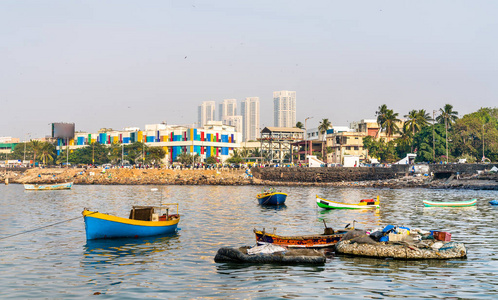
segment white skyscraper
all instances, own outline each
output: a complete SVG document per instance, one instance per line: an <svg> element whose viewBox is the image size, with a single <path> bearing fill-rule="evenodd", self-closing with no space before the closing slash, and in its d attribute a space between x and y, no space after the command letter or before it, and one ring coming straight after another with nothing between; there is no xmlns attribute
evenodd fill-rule
<svg viewBox="0 0 498 300"><path fill-rule="evenodd" d="M260 106L259 97L247 97L241 104L241 112L243 120L242 121L243 125L242 132L242 137L243 141L256 140L260 135Z"/></svg>
<svg viewBox="0 0 498 300"><path fill-rule="evenodd" d="M295 126L296 122L296 91L276 91L273 93L274 105L274 127L287 127L291 128Z"/></svg>
<svg viewBox="0 0 498 300"><path fill-rule="evenodd" d="M237 104L237 100L235 99L224 99L222 103L220 105L219 103L218 118L219 121L223 121L225 117L230 116L235 116L236 114Z"/></svg>
<svg viewBox="0 0 498 300"><path fill-rule="evenodd" d="M199 106L198 107L198 117L199 127L201 127L206 124L207 124L208 121L214 121L215 119L215 101L205 101Z"/></svg>
<svg viewBox="0 0 498 300"><path fill-rule="evenodd" d="M239 115L240 116L228 116L224 117L223 122L223 124L228 125L234 126L236 132L242 133L243 123L243 117Z"/></svg>

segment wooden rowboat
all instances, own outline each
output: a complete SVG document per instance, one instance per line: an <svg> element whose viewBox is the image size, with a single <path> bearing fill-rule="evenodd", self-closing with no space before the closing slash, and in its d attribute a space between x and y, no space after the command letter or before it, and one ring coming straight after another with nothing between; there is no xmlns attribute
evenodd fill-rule
<svg viewBox="0 0 498 300"><path fill-rule="evenodd" d="M175 233L180 219L178 212L178 203L164 205L176 205L177 214L169 214L169 206L134 206L131 211L129 219L91 211L85 209L82 213L84 217L86 234L87 240L112 238L135 237L135 238L142 237ZM164 210L166 212L161 215Z"/></svg>
<svg viewBox="0 0 498 300"><path fill-rule="evenodd" d="M358 203L354 204L328 200L320 197L317 194L316 199L317 205L322 208L327 209L374 209L379 208L379 204L380 204L378 195L376 200L372 199L366 199L362 200Z"/></svg>
<svg viewBox="0 0 498 300"><path fill-rule="evenodd" d="M256 236L256 241L258 245L273 244L290 248L316 248L333 247L342 237L348 230L344 230L329 234L302 235L296 236L282 236L275 234L268 233L264 231L259 231L254 228L254 232Z"/></svg>
<svg viewBox="0 0 498 300"><path fill-rule="evenodd" d="M459 201L449 202L436 202L427 200L423 200L424 206L427 207L465 207L472 206L476 205L477 200L476 199L472 199L470 200Z"/></svg>
<svg viewBox="0 0 498 300"><path fill-rule="evenodd" d="M284 204L285 200L286 200L287 194L279 192L269 191L271 192L264 192L260 194L257 195L257 198L260 205L280 205Z"/></svg>
<svg viewBox="0 0 498 300"><path fill-rule="evenodd" d="M26 190L58 190L71 189L73 182L65 182L67 183L49 184L24 184L25 191Z"/></svg>

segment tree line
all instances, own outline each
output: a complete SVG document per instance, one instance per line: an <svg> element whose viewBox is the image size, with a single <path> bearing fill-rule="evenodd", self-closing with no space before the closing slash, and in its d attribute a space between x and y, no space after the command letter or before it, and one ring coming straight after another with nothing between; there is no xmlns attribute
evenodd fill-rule
<svg viewBox="0 0 498 300"><path fill-rule="evenodd" d="M379 107L376 113L378 123L380 128L379 132L384 132L387 138L379 138L368 136L363 139L363 144L370 157L376 158L383 162L393 162L404 157L409 153L417 153L416 162L455 162L463 158L470 163L482 161L498 161L498 108L483 108L459 118L457 113L451 104L446 104L432 115L423 109L410 111L405 117L405 122L401 122L398 114L384 104Z"/></svg>
<svg viewBox="0 0 498 300"><path fill-rule="evenodd" d="M79 164L87 164L100 165L109 163L112 164L121 164L124 160L134 164L159 165L166 154L165 150L161 147L151 147L142 142L138 142L128 145L114 143L109 146L103 145L99 143L93 143L87 146L76 149L70 150L68 156L67 149L63 146L58 156L54 144L47 142L42 142L33 140L29 142L17 144L13 151L6 158L14 160L31 160L33 165L39 164L48 165L59 165L68 162L74 165Z"/></svg>

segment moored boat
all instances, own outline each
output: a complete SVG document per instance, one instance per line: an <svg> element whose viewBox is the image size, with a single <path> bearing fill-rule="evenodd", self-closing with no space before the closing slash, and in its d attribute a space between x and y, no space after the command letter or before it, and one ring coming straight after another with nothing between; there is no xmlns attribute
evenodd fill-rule
<svg viewBox="0 0 498 300"><path fill-rule="evenodd" d="M287 194L279 192L277 192L272 189L265 191L257 195L257 198L260 205L280 205L284 204L287 196Z"/></svg>
<svg viewBox="0 0 498 300"><path fill-rule="evenodd" d="M364 199L362 200L358 203L347 203L335 201L328 200L320 197L317 194L316 199L317 205L322 208L327 209L374 209L379 208L380 201L378 195L376 200L374 199Z"/></svg>
<svg viewBox="0 0 498 300"><path fill-rule="evenodd" d="M472 199L470 200L459 201L447 202L438 202L426 200L422 200L425 207L465 207L472 206L476 205L477 200L476 199Z"/></svg>
<svg viewBox="0 0 498 300"><path fill-rule="evenodd" d="M318 248L333 247L342 237L348 230L344 230L327 234L304 235L290 236L283 236L272 233L268 233L264 231L259 231L254 228L254 232L256 236L256 241L258 245L273 244L290 248Z"/></svg>
<svg viewBox="0 0 498 300"><path fill-rule="evenodd" d="M132 237L141 237L168 234L176 232L180 217L178 213L178 204L164 204L164 206L135 206L131 209L129 219L87 210L85 209L82 213L84 217L86 236L88 240L97 239L113 238ZM176 205L176 214L169 214L169 205Z"/></svg>
<svg viewBox="0 0 498 300"><path fill-rule="evenodd" d="M58 190L71 189L73 184L73 182L65 182L67 183L47 184L24 184L25 191L26 190Z"/></svg>

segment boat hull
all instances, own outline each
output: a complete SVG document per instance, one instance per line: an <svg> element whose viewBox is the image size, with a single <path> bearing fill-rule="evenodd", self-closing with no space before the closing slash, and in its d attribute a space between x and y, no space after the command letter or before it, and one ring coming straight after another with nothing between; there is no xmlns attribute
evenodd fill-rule
<svg viewBox="0 0 498 300"><path fill-rule="evenodd" d="M66 182L68 183L50 184L43 185L33 184L24 184L25 191L26 190L58 190L71 189L73 184L73 182Z"/></svg>
<svg viewBox="0 0 498 300"><path fill-rule="evenodd" d="M87 240L132 237L136 238L141 237L170 234L176 232L180 218L166 221L144 221L128 219L85 210L83 213L85 224L85 228Z"/></svg>
<svg viewBox="0 0 498 300"><path fill-rule="evenodd" d="M476 199L472 199L472 200L463 201L447 202L436 202L425 200L423 202L425 207L465 207L472 206L476 205L477 200Z"/></svg>
<svg viewBox="0 0 498 300"><path fill-rule="evenodd" d="M322 208L327 209L375 209L379 208L379 202L377 201L372 204L368 204L368 202L360 202L360 204L352 204L334 201L327 200L316 196L317 205Z"/></svg>
<svg viewBox="0 0 498 300"><path fill-rule="evenodd" d="M342 231L338 233L334 234L326 235L313 235L291 236L280 236L275 234L271 234L260 231L254 230L256 237L256 241L258 245L273 244L281 246L285 246L289 248L320 248L333 247L343 236L347 231Z"/></svg>
<svg viewBox="0 0 498 300"><path fill-rule="evenodd" d="M275 192L276 193L264 194L258 194L257 197L258 201L260 205L280 205L284 204L287 196L287 195L288 194Z"/></svg>

